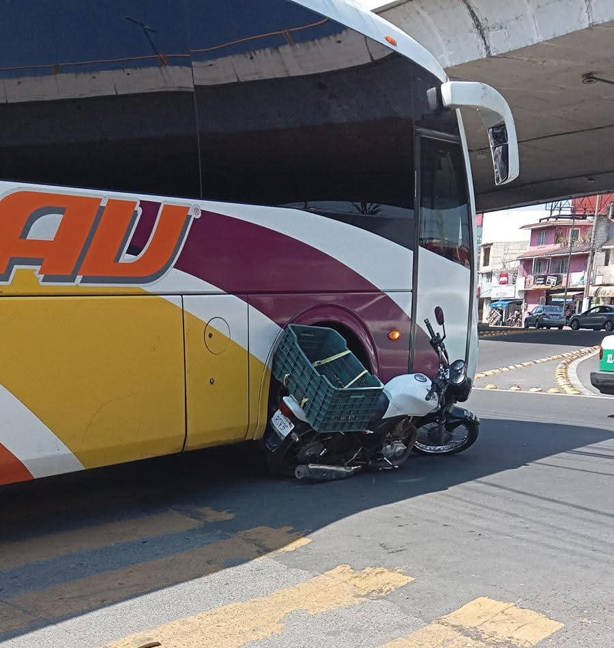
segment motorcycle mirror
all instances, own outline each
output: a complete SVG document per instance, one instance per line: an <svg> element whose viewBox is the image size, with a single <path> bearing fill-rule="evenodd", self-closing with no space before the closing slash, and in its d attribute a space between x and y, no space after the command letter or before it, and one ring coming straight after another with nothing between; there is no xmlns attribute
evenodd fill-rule
<svg viewBox="0 0 614 648"><path fill-rule="evenodd" d="M441 326L443 326L445 321L443 309L439 306L436 306L434 310L435 316L437 323Z"/></svg>

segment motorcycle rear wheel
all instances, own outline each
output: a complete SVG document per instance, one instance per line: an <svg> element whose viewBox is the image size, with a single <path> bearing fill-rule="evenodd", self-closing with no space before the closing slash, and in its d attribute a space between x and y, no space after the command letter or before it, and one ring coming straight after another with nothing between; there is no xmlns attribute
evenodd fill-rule
<svg viewBox="0 0 614 648"><path fill-rule="evenodd" d="M478 438L479 428L478 423L469 420L457 421L450 425L444 426L442 431L437 421L433 420L426 422L418 428L414 448L417 453L425 455L450 455L460 453L472 446Z"/></svg>

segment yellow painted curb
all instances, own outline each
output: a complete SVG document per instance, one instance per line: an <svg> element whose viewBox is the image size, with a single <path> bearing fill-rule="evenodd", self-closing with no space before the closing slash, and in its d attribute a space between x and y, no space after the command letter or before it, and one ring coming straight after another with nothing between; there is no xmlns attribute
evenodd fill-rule
<svg viewBox="0 0 614 648"><path fill-rule="evenodd" d="M589 348L585 348L575 351L562 353L517 364L488 370L480 372L475 375L475 382L487 376L492 376L518 369L529 367L549 362L562 359L571 361L587 353L587 349L592 350L593 347ZM557 369L559 372L560 365Z"/></svg>
<svg viewBox="0 0 614 648"><path fill-rule="evenodd" d="M591 347L586 347L570 353L566 354L563 360L559 364L555 372L555 378L559 389L558 393L563 392L568 395L583 395L581 391L574 387L569 378L568 373L568 368L570 364L578 359L595 352L600 347L596 346Z"/></svg>

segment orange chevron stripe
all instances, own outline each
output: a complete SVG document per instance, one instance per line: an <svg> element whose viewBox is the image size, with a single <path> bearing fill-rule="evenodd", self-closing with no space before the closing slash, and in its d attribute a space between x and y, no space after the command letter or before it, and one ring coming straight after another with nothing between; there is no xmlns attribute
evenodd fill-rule
<svg viewBox="0 0 614 648"><path fill-rule="evenodd" d="M0 443L0 485L24 481L32 480L33 476L20 460Z"/></svg>

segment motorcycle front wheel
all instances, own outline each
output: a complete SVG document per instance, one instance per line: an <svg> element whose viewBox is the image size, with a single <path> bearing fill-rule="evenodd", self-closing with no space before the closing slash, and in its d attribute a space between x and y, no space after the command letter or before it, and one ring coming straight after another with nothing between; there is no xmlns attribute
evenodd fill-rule
<svg viewBox="0 0 614 648"><path fill-rule="evenodd" d="M479 425L476 421L466 420L457 420L446 425L440 425L436 419L426 421L418 427L414 448L417 453L427 455L451 455L464 451L473 445L478 437Z"/></svg>

